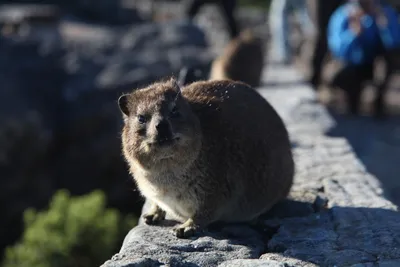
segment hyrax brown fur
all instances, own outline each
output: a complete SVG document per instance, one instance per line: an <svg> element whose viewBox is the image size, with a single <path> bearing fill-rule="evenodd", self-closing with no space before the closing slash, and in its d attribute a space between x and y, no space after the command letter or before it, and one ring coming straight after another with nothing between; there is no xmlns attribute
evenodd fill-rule
<svg viewBox="0 0 400 267"><path fill-rule="evenodd" d="M210 73L210 80L216 80L227 79L244 82L254 87L259 86L261 81L262 71L264 65L265 47L261 38L257 37L251 29L247 29L242 31L239 36L231 41L226 47L222 55L213 61Z"/></svg>
<svg viewBox="0 0 400 267"><path fill-rule="evenodd" d="M123 153L130 166L130 170L142 195L152 202L152 207L148 213L143 216L147 224L155 224L165 218L166 212L183 223L174 228L177 237L188 237L194 234L196 229L200 229L214 222L244 222L253 220L287 195L292 184L294 165L288 134L283 122L279 116L266 100L255 90L243 83L231 81L199 81L181 89L174 78L165 82L159 82L120 97L119 104L125 121L122 136Z"/></svg>

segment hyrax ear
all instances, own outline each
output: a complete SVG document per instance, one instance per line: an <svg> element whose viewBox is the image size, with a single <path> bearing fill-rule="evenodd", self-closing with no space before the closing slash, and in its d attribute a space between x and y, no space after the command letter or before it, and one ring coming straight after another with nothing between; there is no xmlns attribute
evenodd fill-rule
<svg viewBox="0 0 400 267"><path fill-rule="evenodd" d="M128 116L129 116L128 101L128 95L126 94L122 95L121 95L118 100L118 104L119 108L123 115Z"/></svg>

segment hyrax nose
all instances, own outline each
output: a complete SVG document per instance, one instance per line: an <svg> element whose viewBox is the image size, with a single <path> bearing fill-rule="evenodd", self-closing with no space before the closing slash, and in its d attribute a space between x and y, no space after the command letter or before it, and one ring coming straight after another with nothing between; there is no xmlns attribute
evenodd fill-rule
<svg viewBox="0 0 400 267"><path fill-rule="evenodd" d="M171 137L171 133L170 128L168 121L164 120L160 120L156 125L156 127L159 139L169 139Z"/></svg>

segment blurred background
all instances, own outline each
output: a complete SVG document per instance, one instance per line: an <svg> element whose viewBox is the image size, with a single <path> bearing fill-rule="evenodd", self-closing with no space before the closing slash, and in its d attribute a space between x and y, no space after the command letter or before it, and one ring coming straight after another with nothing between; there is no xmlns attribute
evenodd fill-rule
<svg viewBox="0 0 400 267"><path fill-rule="evenodd" d="M115 0L27 0L15 1L0 0L0 215L0 255L4 266L91 266L100 265L118 251L127 232L135 225L143 203L128 172L121 153L120 135L122 120L116 101L122 93L148 84L166 76L177 75L183 66L208 66L230 39L229 30L218 6L211 4L202 7L192 21L187 18L189 1ZM348 117L335 108L331 111L338 123L330 135L347 137L368 170L377 176L387 188L388 197L400 204L400 176L400 134L398 108L400 104L399 78L393 77L387 98L391 109L388 120L378 122L367 115ZM256 27L268 37L268 14L270 0L240 0L234 12L239 27ZM293 63L307 76L307 60L312 54L303 35L294 17L290 16L290 43L297 54ZM321 102L330 107L329 93L323 87L320 93ZM329 62L324 65L324 73L330 74ZM364 102L367 110L370 99L367 92ZM340 106L340 100L333 105Z"/></svg>

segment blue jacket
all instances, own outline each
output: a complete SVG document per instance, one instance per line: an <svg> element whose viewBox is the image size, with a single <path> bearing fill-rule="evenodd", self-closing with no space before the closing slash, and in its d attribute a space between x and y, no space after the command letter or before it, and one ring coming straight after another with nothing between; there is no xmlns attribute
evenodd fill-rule
<svg viewBox="0 0 400 267"><path fill-rule="evenodd" d="M388 21L387 26L384 28L378 27L373 17L369 15L364 15L361 19L364 30L358 37L349 27L349 19L348 15L353 3L348 3L339 7L331 16L328 27L328 45L332 55L348 64L355 64L372 63L377 54L384 49L390 49L400 45L400 25L398 20L398 16L395 10L389 6L384 5L383 9Z"/></svg>

